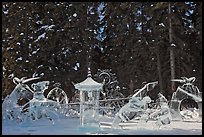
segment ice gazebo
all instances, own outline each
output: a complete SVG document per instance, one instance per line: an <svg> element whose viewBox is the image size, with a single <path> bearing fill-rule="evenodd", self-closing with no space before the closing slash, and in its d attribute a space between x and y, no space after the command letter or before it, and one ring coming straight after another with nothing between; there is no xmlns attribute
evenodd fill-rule
<svg viewBox="0 0 204 137"><path fill-rule="evenodd" d="M86 79L80 83L75 84L75 89L79 90L80 92L80 122L81 126L90 126L94 125L95 126L99 126L99 100L100 92L103 88L103 84L101 83L99 83L93 80L92 77L90 67L88 67L88 74Z"/></svg>

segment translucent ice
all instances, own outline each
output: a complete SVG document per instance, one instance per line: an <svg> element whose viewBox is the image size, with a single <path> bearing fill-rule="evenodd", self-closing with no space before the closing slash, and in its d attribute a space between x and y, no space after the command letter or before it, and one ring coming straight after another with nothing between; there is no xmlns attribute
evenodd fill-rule
<svg viewBox="0 0 204 137"><path fill-rule="evenodd" d="M152 113L148 116L151 118L157 120L156 124L160 127L162 125L166 125L171 123L172 119L169 106L168 105L167 99L160 93L158 95L159 97L158 102L159 100L158 107L155 112Z"/></svg>
<svg viewBox="0 0 204 137"><path fill-rule="evenodd" d="M116 115L113 121L112 126L114 128L119 128L119 123L122 122L126 122L130 120L129 115L130 117L131 112L133 112L140 116L144 113L148 106L146 105L151 102L151 98L148 96L147 96L142 99L141 99L138 97L132 97L127 104L124 105L119 111Z"/></svg>

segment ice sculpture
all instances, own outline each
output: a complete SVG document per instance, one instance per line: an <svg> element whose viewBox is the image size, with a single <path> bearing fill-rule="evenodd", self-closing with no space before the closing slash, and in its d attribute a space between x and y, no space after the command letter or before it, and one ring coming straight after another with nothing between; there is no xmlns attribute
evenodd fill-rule
<svg viewBox="0 0 204 137"><path fill-rule="evenodd" d="M56 109L62 114L64 114L66 116L72 116L73 114L72 110L74 109L69 105L68 104L69 98L68 98L66 93L65 92L61 87L60 89L61 84L60 83L56 83L52 86L56 87L52 89L47 95L47 99L52 100L56 102L57 102L58 105Z"/></svg>
<svg viewBox="0 0 204 137"><path fill-rule="evenodd" d="M55 101L61 104L68 104L69 99L68 98L65 92L60 88L61 84L60 83L56 83L52 86L56 87L54 88L48 93L47 98L51 100Z"/></svg>
<svg viewBox="0 0 204 137"><path fill-rule="evenodd" d="M112 128L120 128L119 123L122 122L127 122L133 119L133 118L139 120L139 122L146 123L150 120L154 120L156 121L155 124L159 127L163 126L161 125L166 125L171 123L172 119L169 106L168 107L168 102L166 98L160 93L158 93L158 98L156 104L156 109L154 105L154 107L150 107L150 103L151 104L153 100L149 97L147 93L153 89L158 84L157 80L156 82L152 82L145 84L143 88L139 89L130 99L128 103L123 106L116 115L114 119L112 124Z"/></svg>
<svg viewBox="0 0 204 137"><path fill-rule="evenodd" d="M26 83L34 80L39 79L39 77L26 79L26 77L24 77L20 79L16 77L14 77L13 80L14 84L16 84L16 86L13 91L12 91L10 95L7 95L2 104L2 116L3 120L11 120L22 121L23 117L23 116L22 112L21 114L22 106L18 105L18 100L20 100L22 98L27 98L27 94L28 95L32 94L32 90L30 88Z"/></svg>
<svg viewBox="0 0 204 137"><path fill-rule="evenodd" d="M43 118L45 118L51 120L54 124L54 121L59 119L62 115L62 117L73 115L70 113L72 113L71 108L68 103L68 99L66 93L60 88L58 87L60 86L59 83L55 83L55 85L56 87L49 92L47 96L48 97L47 99L44 95L44 92L47 88L48 90L49 81L44 81L36 83L35 83L31 85L34 90L33 93L33 99L28 102L28 103L24 106L29 105L28 110L28 117L29 117L33 120L37 120Z"/></svg>
<svg viewBox="0 0 204 137"><path fill-rule="evenodd" d="M99 114L108 116L109 117L113 117L125 103L125 97L120 90L119 83L117 80L116 74L111 72L111 69L106 69L102 70L98 69L97 74L95 74L93 79L100 83L103 83L103 91L102 89L100 93L99 108ZM75 110L75 112L76 116L79 116L79 103L80 101L79 96L80 98L79 92L81 91L77 90L76 90L75 94L70 100L71 103L68 103L72 106L73 113Z"/></svg>
<svg viewBox="0 0 204 137"><path fill-rule="evenodd" d="M144 85L144 87L143 87L136 92L132 97L139 97L141 99L147 95L147 91L148 92L154 89L157 84L158 86L158 81L154 81L156 82L151 82Z"/></svg>
<svg viewBox="0 0 204 137"><path fill-rule="evenodd" d="M64 116L64 113L68 113L69 107L61 106L64 104L60 104L65 100L59 101L62 99L55 101L48 99L44 96L44 92L47 88L48 90L49 82L50 81L43 81L31 84L32 90L26 83L33 80L39 79L39 77L35 78L31 78L27 79L24 77L20 79L15 77L13 81L16 85L15 89L12 92L12 93L5 98L2 104L2 117L4 121L7 120L11 120L19 122L25 122L28 120L37 120L43 118L50 120L54 123L54 119L55 120L59 119L59 116ZM28 99L29 101L23 105L21 107L18 103L18 101L22 98L28 97L25 95L30 95L34 94L32 99ZM60 89L61 93L65 96L62 97L67 97L64 95L66 95L64 91ZM49 95L55 91L55 89L50 91L52 92ZM56 96L56 98L60 98L62 96Z"/></svg>
<svg viewBox="0 0 204 137"><path fill-rule="evenodd" d="M148 105L151 101L151 99L148 95L147 97L147 92L151 91L158 83L157 80L156 82L152 82L145 84L143 88L139 89L131 98L128 103L123 106L119 111L114 118L112 125L113 128L118 128L120 122L126 122L137 116L138 117L145 119L147 119L143 117L149 115L145 113L149 112L147 111Z"/></svg>
<svg viewBox="0 0 204 137"><path fill-rule="evenodd" d="M98 114L99 108L99 99L100 91L102 90L103 84L101 83L99 83L93 80L92 77L90 67L88 67L88 73L87 78L83 81L74 85L76 89L80 91L80 122L81 126L88 126L93 125L99 127L99 116L98 118L99 112Z"/></svg>
<svg viewBox="0 0 204 137"><path fill-rule="evenodd" d="M109 69L102 69L104 70L98 69L97 73L94 76L95 79L99 82L104 83L103 88L103 90L101 90L100 103L99 101L100 107L99 112L101 115L105 115L111 117L112 117L118 112L121 107L125 105L125 100L121 99L126 97L120 92L121 88L119 87L119 83L117 79L116 74L111 72L113 70Z"/></svg>
<svg viewBox="0 0 204 137"><path fill-rule="evenodd" d="M189 116L185 116L186 113L186 115L192 114L198 113L201 118L202 114L202 94L197 87L198 86L193 85L194 80L195 82L195 77L185 78L187 77L181 77L181 79L173 79L172 81L178 82L182 84L180 87L179 85L177 89L173 94L170 102L170 106L173 119L187 120L185 119ZM195 117L193 116L191 116L193 120ZM196 111L193 111L192 110L196 108ZM191 114L190 111L192 111L193 112ZM188 111L185 113L183 112ZM196 120L198 118L194 119Z"/></svg>
<svg viewBox="0 0 204 137"><path fill-rule="evenodd" d="M57 116L57 114L54 114L56 113L49 110L51 109L47 107L51 104L55 105L55 102L52 101L47 99L46 97L45 99L44 92L47 88L48 90L49 81L43 81L41 82L35 83L30 86L35 90L31 92L33 92L33 99L28 102L29 103L24 106L29 105L28 112L28 116L31 117L32 120L36 120L44 117L48 117L48 116L50 112L55 113L53 114Z"/></svg>
<svg viewBox="0 0 204 137"><path fill-rule="evenodd" d="M122 122L126 122L130 120L129 117L129 116L131 112L135 112L137 115L141 116L146 110L148 106L146 105L151 102L151 98L147 96L146 96L142 99L141 99L138 97L132 97L127 104L124 105L119 111L114 118L112 125L113 128L119 128L119 123Z"/></svg>
<svg viewBox="0 0 204 137"><path fill-rule="evenodd" d="M160 93L157 95L159 96L158 101L158 108L148 116L150 117L148 118L152 119L157 120L156 125L160 127L162 126L160 125L166 125L171 123L172 119L172 117L170 112L170 108L169 108L167 99Z"/></svg>
<svg viewBox="0 0 204 137"><path fill-rule="evenodd" d="M197 121L201 120L199 118L199 110L196 108L191 108L187 109L183 109L181 112L180 110L180 113L183 119L189 120L193 120L192 119Z"/></svg>

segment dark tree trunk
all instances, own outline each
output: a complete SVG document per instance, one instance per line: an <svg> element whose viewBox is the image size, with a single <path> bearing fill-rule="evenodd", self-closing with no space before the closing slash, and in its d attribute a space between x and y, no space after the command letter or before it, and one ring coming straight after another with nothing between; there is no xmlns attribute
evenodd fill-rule
<svg viewBox="0 0 204 137"><path fill-rule="evenodd" d="M174 51L174 47L172 45L173 40L172 39L172 29L171 14L171 4L169 1L169 36L170 50L170 62L171 76L171 80L174 79L175 79L175 62ZM171 84L171 92L172 94L175 90L175 82L172 81Z"/></svg>
<svg viewBox="0 0 204 137"><path fill-rule="evenodd" d="M159 79L159 89L162 94L163 92L163 83L162 78L161 67L161 63L159 53L159 45L157 45L157 47L155 48L157 48L156 52L157 60L157 67Z"/></svg>

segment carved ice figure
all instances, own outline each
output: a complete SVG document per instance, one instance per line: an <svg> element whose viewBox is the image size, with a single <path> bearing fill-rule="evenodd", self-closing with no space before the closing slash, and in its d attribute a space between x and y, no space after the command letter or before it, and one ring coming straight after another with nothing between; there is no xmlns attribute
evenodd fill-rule
<svg viewBox="0 0 204 137"><path fill-rule="evenodd" d="M26 83L28 82L37 79L41 78L40 77L34 78L30 78L26 79L26 77L24 77L20 79L16 77L12 79L15 85L16 83L16 86L10 95L7 96L4 100L2 104L2 121L3 119L6 123L8 119L9 120L12 120L16 122L24 122L33 120L37 120L43 118L50 119L53 123L54 121L53 120L59 119L61 112L59 109L61 106L60 102L55 101L47 99L44 95L44 90L48 89L49 81L43 81L36 83L31 84L32 90ZM29 101L23 105L20 105L18 101L22 99L25 99ZM33 93L33 97L34 98L30 99L32 95Z"/></svg>
<svg viewBox="0 0 204 137"><path fill-rule="evenodd" d="M138 97L142 98L148 95L147 94L147 93L155 88L156 85L158 85L158 81L154 81L156 82L151 82L144 85L143 88L139 89L132 97Z"/></svg>
<svg viewBox="0 0 204 137"><path fill-rule="evenodd" d="M47 88L48 90L49 81L43 81L41 82L35 83L30 86L34 89L33 94L33 98L29 103L29 111L28 116L30 116L32 120L36 120L42 118L47 118L51 120L56 119L59 117L57 111L54 109L56 105L57 103L57 102L50 100L46 98L45 99L44 92ZM52 107L53 105L54 107Z"/></svg>
<svg viewBox="0 0 204 137"><path fill-rule="evenodd" d="M148 105L151 101L151 98L148 96L146 96L142 99L141 99L138 97L132 97L127 104L124 105L119 111L116 115L113 121L112 126L113 128L117 128L119 127L119 123L122 122L126 122L130 120L129 117L130 113L133 112L137 113L137 115L141 115L145 112L148 107Z"/></svg>
<svg viewBox="0 0 204 137"><path fill-rule="evenodd" d="M21 112L22 105L21 107L18 103L18 101L22 98L27 98L32 94L31 90L32 91L26 83L33 80L38 79L39 79L39 77L26 79L26 77L24 77L20 79L16 77L14 77L13 80L14 84L16 84L16 86L13 91L12 91L10 95L7 95L2 104L2 114L3 120L7 120L6 119L10 120L14 120L14 119L18 121L22 121L23 117L22 119L23 114Z"/></svg>
<svg viewBox="0 0 204 137"><path fill-rule="evenodd" d="M183 109L181 112L180 110L180 114L183 115L181 116L188 120L195 119L199 119L199 110L195 108L189 108L187 109Z"/></svg>
<svg viewBox="0 0 204 137"><path fill-rule="evenodd" d="M42 106L46 105L46 102L49 101L45 98L44 93L45 90L48 89L49 81L44 81L36 83L35 83L30 86L34 89L33 94L33 98L31 101L30 99L29 106L30 104L29 109L29 115L33 116L34 118L32 119L38 119L44 115L45 111L44 111Z"/></svg>
<svg viewBox="0 0 204 137"><path fill-rule="evenodd" d="M158 81L154 81L156 82L151 82L146 84L140 89L130 98L129 102L122 107L116 115L113 121L112 127L114 128L118 128L120 122L126 122L132 119L132 118L139 117L141 121L144 120L147 122L149 114L151 111L152 110L148 109L148 105L151 101L151 98L146 94L150 91L153 90L158 83Z"/></svg>
<svg viewBox="0 0 204 137"><path fill-rule="evenodd" d="M56 107L58 112L66 116L71 116L72 114L71 108L72 109L70 105L68 105L69 98L68 98L66 93L61 87L60 89L61 85L60 83L55 83L53 86L55 87L51 90L49 92L47 95L47 99L50 100L54 101L58 104L57 105Z"/></svg>
<svg viewBox="0 0 204 137"><path fill-rule="evenodd" d="M189 112L189 109L197 108L197 112L199 113L199 117L202 117L202 92L199 91L198 87L193 84L196 78L194 77L187 78L185 77L181 77L181 79L173 79L170 81L178 82L182 84L178 86L176 91L173 94L170 103L170 105L172 116L174 119L185 120L186 117L184 116L183 115L184 112L181 111L185 110L183 111L188 110Z"/></svg>
<svg viewBox="0 0 204 137"><path fill-rule="evenodd" d="M167 99L160 93L158 94L159 98L158 100L159 102L158 107L155 112L151 113L149 116L150 118L155 119L157 120L156 124L160 127L162 125L166 125L171 123L172 119L169 106L168 105Z"/></svg>

